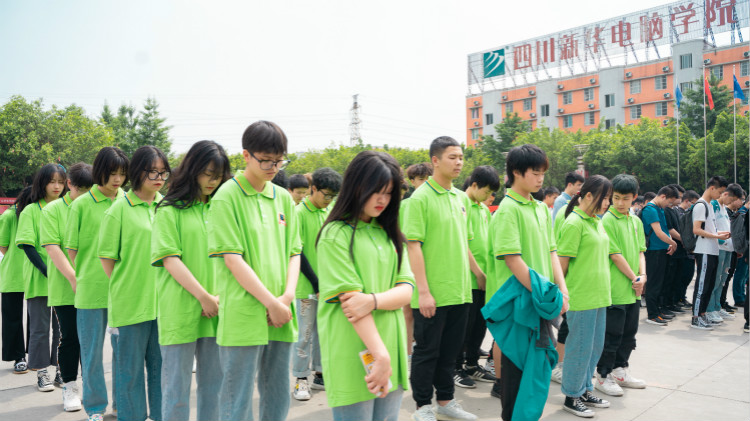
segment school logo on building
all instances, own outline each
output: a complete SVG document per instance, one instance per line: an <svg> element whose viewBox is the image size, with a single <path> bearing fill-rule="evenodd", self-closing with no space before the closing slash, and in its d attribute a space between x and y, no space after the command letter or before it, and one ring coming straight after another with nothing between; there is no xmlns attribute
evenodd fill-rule
<svg viewBox="0 0 750 421"><path fill-rule="evenodd" d="M281 225L286 226L286 223L285 216L283 213L279 213L278 216L278 223Z"/></svg>
<svg viewBox="0 0 750 421"><path fill-rule="evenodd" d="M484 53L483 57L484 71L484 78L489 78L497 76L501 76L505 74L505 53L504 49L500 49L490 52Z"/></svg>

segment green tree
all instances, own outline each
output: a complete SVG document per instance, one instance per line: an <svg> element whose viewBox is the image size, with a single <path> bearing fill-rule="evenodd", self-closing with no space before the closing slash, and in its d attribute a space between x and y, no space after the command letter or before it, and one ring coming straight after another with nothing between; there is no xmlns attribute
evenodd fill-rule
<svg viewBox="0 0 750 421"><path fill-rule="evenodd" d="M704 137L704 84L702 79L697 79L693 84L693 89L683 92L684 97L679 110L680 120L685 123L694 137ZM707 98L705 110L707 131L712 131L716 123L717 116L731 105L733 94L726 86L719 85L720 80L712 75L709 79L709 84L714 104L714 110L709 109Z"/></svg>
<svg viewBox="0 0 750 421"><path fill-rule="evenodd" d="M145 100L143 110L136 113L136 109L132 106L123 104L119 107L117 115L113 115L106 102L100 116L100 121L112 130L116 144L126 155L131 156L135 150L142 146L153 145L160 149L169 157L171 153L171 147L172 143L169 137L170 126L165 125L166 119L160 116L158 101L150 97Z"/></svg>
<svg viewBox="0 0 750 421"><path fill-rule="evenodd" d="M508 152L513 145L513 143L520 135L530 132L530 123L519 117L518 113L506 113L505 117L502 122L494 126L496 132L496 136L487 135L482 137L479 148L480 147L489 161L497 168L502 168L504 165L504 153Z"/></svg>

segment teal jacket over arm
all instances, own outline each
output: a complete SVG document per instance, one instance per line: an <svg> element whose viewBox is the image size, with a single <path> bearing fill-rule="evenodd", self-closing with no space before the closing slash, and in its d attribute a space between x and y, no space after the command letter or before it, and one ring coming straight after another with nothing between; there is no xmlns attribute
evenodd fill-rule
<svg viewBox="0 0 750 421"><path fill-rule="evenodd" d="M482 313L487 322L487 326L502 352L511 361L523 372L519 390L512 416L512 421L528 421L537 420L541 417L548 395L552 368L556 365L558 358L548 321L558 317L563 305L563 297L557 286L553 284L533 270L530 270L532 292L528 290L513 276L499 289L482 309Z"/></svg>

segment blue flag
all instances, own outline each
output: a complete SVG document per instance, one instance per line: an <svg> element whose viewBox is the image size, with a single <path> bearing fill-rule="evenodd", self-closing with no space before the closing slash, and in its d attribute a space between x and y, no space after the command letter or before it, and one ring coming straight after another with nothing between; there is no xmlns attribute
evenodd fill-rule
<svg viewBox="0 0 750 421"><path fill-rule="evenodd" d="M746 101L746 98L742 89L738 81L735 76L733 76L734 88L733 86L734 94L734 98L739 99L743 100L741 101Z"/></svg>
<svg viewBox="0 0 750 421"><path fill-rule="evenodd" d="M679 109L681 101L683 97L683 96L679 87L679 85L675 84L675 96L677 108Z"/></svg>

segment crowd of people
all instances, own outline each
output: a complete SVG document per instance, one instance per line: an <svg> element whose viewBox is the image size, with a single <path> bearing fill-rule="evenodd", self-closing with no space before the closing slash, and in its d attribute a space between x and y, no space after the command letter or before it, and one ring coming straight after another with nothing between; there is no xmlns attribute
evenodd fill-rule
<svg viewBox="0 0 750 421"><path fill-rule="evenodd" d="M747 325L748 232L746 191L720 176L710 178L702 195L672 183L642 197L636 177L567 174L564 189L542 188L549 162L544 150L529 144L512 148L506 158L505 193L493 214L490 210L503 181L493 166L476 167L461 189L453 186L463 167L463 148L451 137L438 137L429 145L430 162L409 166L405 172L387 152L359 152L342 175L327 167L310 173L285 176L287 139L281 128L265 120L247 126L241 140L246 169L232 175L226 152L218 143L206 140L195 143L174 171L160 149L144 145L129 157L116 147L101 148L92 164L45 164L0 219L0 291L2 295L2 360L13 362L17 375L35 369L37 390L48 393L61 385L64 411L85 410L89 420L101 421L110 403L104 375L104 342L108 331L112 347L112 411L122 421L189 420L191 385L195 371L198 420L252 420L255 388L260 396L259 415L261 420L285 420L292 400L308 401L316 390L324 390L335 420L397 420L405 390L412 389L414 421L477 419L455 399L455 387L474 388L477 382L493 383L490 395L501 400L503 421L540 419L552 380L561 383L563 409L583 418L611 404L593 392L622 397L624 388L645 388L647 383L631 375L629 364L644 302L649 325L666 326L681 313L691 313L691 328L709 332L743 306ZM490 350L481 349L488 329L494 340ZM685 292L695 277L692 304ZM726 301L731 280L734 307ZM28 334L24 329L24 300L28 318ZM78 389L79 366L83 388Z"/></svg>

